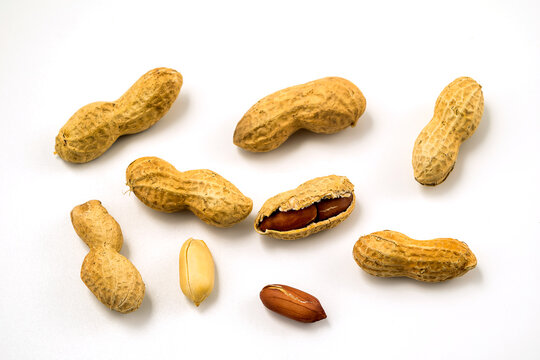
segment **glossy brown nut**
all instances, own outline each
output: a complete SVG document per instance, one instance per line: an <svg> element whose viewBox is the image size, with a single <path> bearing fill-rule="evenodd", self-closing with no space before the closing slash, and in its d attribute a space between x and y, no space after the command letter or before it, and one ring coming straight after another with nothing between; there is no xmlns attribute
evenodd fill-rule
<svg viewBox="0 0 540 360"><path fill-rule="evenodd" d="M350 196L348 197L344 197L333 199L322 200L322 201L316 204L317 208L318 216L318 221L322 221L337 215L346 210L350 205L354 197Z"/></svg>
<svg viewBox="0 0 540 360"><path fill-rule="evenodd" d="M327 316L318 299L311 295L295 288L284 285L273 284L265 286L260 293L260 298L265 307L279 314L294 320L306 323L312 323L326 318Z"/></svg>
<svg viewBox="0 0 540 360"><path fill-rule="evenodd" d="M278 212L264 219L259 226L262 231L270 230L283 231L287 231L305 227L317 218L317 208L314 204L308 207L303 209L284 212Z"/></svg>

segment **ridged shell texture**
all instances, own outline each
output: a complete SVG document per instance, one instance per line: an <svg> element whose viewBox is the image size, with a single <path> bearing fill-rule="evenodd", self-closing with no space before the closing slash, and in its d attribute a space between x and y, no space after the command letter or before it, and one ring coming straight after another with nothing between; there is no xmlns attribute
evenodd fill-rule
<svg viewBox="0 0 540 360"><path fill-rule="evenodd" d="M145 293L145 285L139 272L131 262L118 252L122 246L123 239L121 230L117 222L97 200L92 200L74 208L71 213L72 225L79 236L90 247L90 251L84 260L81 269L81 279L96 297L104 304L111 309L123 313L132 312L140 307Z"/></svg>
<svg viewBox="0 0 540 360"><path fill-rule="evenodd" d="M238 123L234 133L233 140L234 144L246 150L257 152L265 152L277 148L299 129L306 129L316 133L331 134L355 125L365 110L366 102L362 93L354 84L345 79L337 77L327 77L321 79L283 89L265 97L252 106Z"/></svg>
<svg viewBox="0 0 540 360"><path fill-rule="evenodd" d="M399 232L384 230L360 237L353 249L353 256L359 266L370 274L381 277L407 277L417 280L428 282L438 282L450 279L464 274L475 267L477 263L475 256L465 243L449 238L441 238L430 240L414 240Z"/></svg>
<svg viewBox="0 0 540 360"><path fill-rule="evenodd" d="M467 77L460 77L448 85L442 92L436 102L433 118L424 128L419 135L414 145L412 160L415 180L424 185L438 185L445 180L454 167L461 144L472 135L478 126L483 115L484 101L481 87L474 79Z"/></svg>
<svg viewBox="0 0 540 360"><path fill-rule="evenodd" d="M167 212L177 212L185 209L189 210L206 223L220 227L229 227L239 222L248 216L252 209L252 200L244 195L230 182L215 172L205 169L180 172L169 163L157 157L144 157L136 160L129 165L126 171L127 184L135 195L146 205L156 210Z"/></svg>
<svg viewBox="0 0 540 360"><path fill-rule="evenodd" d="M127 92L114 102L94 102L83 107L76 112L61 129L56 138L55 151L65 161L76 163L84 163L92 160L103 154L121 135L134 134L147 129L153 125L167 113L179 94L183 81L182 75L173 69L163 68L156 68L143 75Z"/></svg>

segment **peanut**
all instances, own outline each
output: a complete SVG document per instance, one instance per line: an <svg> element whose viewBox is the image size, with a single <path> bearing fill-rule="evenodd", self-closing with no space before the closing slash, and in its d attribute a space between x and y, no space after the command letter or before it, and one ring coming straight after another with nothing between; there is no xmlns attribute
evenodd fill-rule
<svg viewBox="0 0 540 360"><path fill-rule="evenodd" d="M144 157L136 160L129 165L126 171L127 184L132 192L146 205L156 210L166 212L177 212L186 209L192 212L206 223L219 227L229 227L239 222L248 216L252 209L252 200L244 195L230 182L213 171L205 169L180 172L167 162L157 157Z"/></svg>
<svg viewBox="0 0 540 360"><path fill-rule="evenodd" d="M185 296L189 298L198 307L208 296L212 292L214 284L214 262L210 251L204 241L190 238L183 245L180 252L179 261L180 285L181 289Z"/></svg>
<svg viewBox="0 0 540 360"><path fill-rule="evenodd" d="M295 189L281 193L267 200L259 212L254 224L255 229L258 233L280 239L291 240L306 237L317 232L335 227L349 216L354 208L355 197L354 192L354 185L344 176L329 175L310 180L302 184Z"/></svg>
<svg viewBox="0 0 540 360"><path fill-rule="evenodd" d="M461 144L473 134L482 118L484 107L484 101L481 87L474 79L467 77L460 77L448 85L441 93L436 102L433 118L423 129L416 140L413 151L412 162L415 178L420 184L433 186L442 183L453 169L456 161Z"/></svg>
<svg viewBox="0 0 540 360"><path fill-rule="evenodd" d="M311 295L295 288L284 285L268 285L263 288L260 293L260 298L265 307L272 311L289 318L301 322L308 323L312 323L326 318L327 316L318 299Z"/></svg>
<svg viewBox="0 0 540 360"><path fill-rule="evenodd" d="M439 282L463 275L476 266L477 262L476 258L466 244L455 239L447 238L441 238L430 240L414 240L396 231L384 230L360 237L353 249L353 255L358 265L364 270L370 274L381 277L405 277L426 282Z"/></svg>
<svg viewBox="0 0 540 360"><path fill-rule="evenodd" d="M279 211L264 219L259 225L261 231L271 230L282 231L287 231L305 227L317 218L317 208L315 204L299 210L292 210L285 212L281 212Z"/></svg>
<svg viewBox="0 0 540 360"><path fill-rule="evenodd" d="M83 262L81 270L81 279L94 295L104 304L111 309L123 313L134 311L140 307L145 293L145 285L139 272L131 262L119 253L123 243L123 236L119 225L98 200L92 200L74 208L71 213L71 220L74 228L79 237L89 246L90 250Z"/></svg>
<svg viewBox="0 0 540 360"><path fill-rule="evenodd" d="M65 161L76 163L86 163L100 156L122 135L133 134L146 130L153 125L166 114L179 94L183 81L182 75L173 69L163 68L156 68L146 73L125 93L117 100L113 102L94 102L83 107L76 112L61 129L56 138L55 151Z"/></svg>
<svg viewBox="0 0 540 360"><path fill-rule="evenodd" d="M277 148L299 129L306 129L315 133L332 134L351 126L355 126L359 118L365 110L366 102L362 93L354 84L345 79L337 77L328 77L280 90L260 100L247 111L236 127L233 138L234 144L246 150L254 152L266 152Z"/></svg>

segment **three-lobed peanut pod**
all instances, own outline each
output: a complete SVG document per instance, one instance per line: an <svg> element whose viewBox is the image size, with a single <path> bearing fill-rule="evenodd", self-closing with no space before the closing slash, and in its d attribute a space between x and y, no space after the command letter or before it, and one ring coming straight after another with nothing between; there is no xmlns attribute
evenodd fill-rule
<svg viewBox="0 0 540 360"><path fill-rule="evenodd" d="M272 150L278 147L289 138L292 134L301 129L306 129L315 133L332 134L351 126L355 126L359 118L365 110L366 102L362 93L351 81L338 77L327 77L303 84L290 87L276 92L261 99L247 111L236 127L233 138L234 144L246 150L254 152L264 152Z"/></svg>
<svg viewBox="0 0 540 360"><path fill-rule="evenodd" d="M354 208L355 202L354 185L344 176L330 175L310 180L302 184L295 189L281 193L269 199L264 203L259 212L254 224L255 229L258 233L285 240L292 240L306 237L317 232L335 227L349 216Z"/></svg>
<svg viewBox="0 0 540 360"><path fill-rule="evenodd" d="M460 77L448 85L441 93L437 99L432 120L426 125L417 138L414 145L412 160L415 178L420 184L433 186L442 183L453 169L456 161L461 144L473 134L481 120L484 108L484 101L481 87L474 79L467 77Z"/></svg>
<svg viewBox="0 0 540 360"><path fill-rule="evenodd" d="M83 107L76 112L61 129L56 138L55 151L65 161L76 163L86 163L100 156L122 135L133 134L146 130L153 125L167 113L179 94L183 81L182 75L173 69L165 68L156 68L146 73L117 100L113 102L94 102Z"/></svg>
<svg viewBox="0 0 540 360"><path fill-rule="evenodd" d="M209 224L220 227L229 227L245 219L252 210L252 200L244 195L230 182L218 174L210 170L204 169L180 172L169 163L157 157L144 157L131 162L126 171L126 181L132 192L146 205L156 210L167 212L178 212L186 209L192 212L203 221Z"/></svg>
<svg viewBox="0 0 540 360"><path fill-rule="evenodd" d="M476 257L465 243L451 238L441 238L430 240L414 240L399 232L384 230L360 237L353 247L353 256L358 265L369 274L381 277L406 277L426 282L439 282L463 275L477 265Z"/></svg>
<svg viewBox="0 0 540 360"><path fill-rule="evenodd" d="M129 260L119 253L123 243L123 236L119 225L98 200L91 200L83 204L75 207L71 213L71 220L74 228L79 237L89 246L90 250L83 262L81 269L81 279L94 295L105 305L111 309L123 313L132 312L140 307L145 293L145 285L139 272Z"/></svg>

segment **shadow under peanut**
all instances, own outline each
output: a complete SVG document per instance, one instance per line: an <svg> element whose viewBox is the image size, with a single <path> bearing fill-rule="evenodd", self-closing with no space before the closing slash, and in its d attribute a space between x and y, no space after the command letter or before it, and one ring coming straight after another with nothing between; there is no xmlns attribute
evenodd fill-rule
<svg viewBox="0 0 540 360"><path fill-rule="evenodd" d="M269 319L262 319L262 321L266 321L279 324L287 328L291 328L298 329L301 331L319 331L322 329L328 328L332 325L329 320L330 315L326 312L326 310L323 303L322 305L327 315L327 318L317 321L313 323L305 323L294 320L267 309L259 300L259 304L258 304L261 308L261 312L265 312L264 317Z"/></svg>
<svg viewBox="0 0 540 360"><path fill-rule="evenodd" d="M107 311L110 313L110 317L120 322L126 326L143 326L148 323L151 317L153 307L152 304L152 299L148 288L148 284L145 284L145 294L142 302L140 307L136 310L130 313L123 314L112 310L107 309L106 307L102 307L103 311Z"/></svg>
<svg viewBox="0 0 540 360"><path fill-rule="evenodd" d="M405 277L379 277L369 274L360 268L358 266L359 277L364 281L368 283L371 287L390 288L390 287L398 289L409 288L417 288L427 292L432 291L439 291L442 289L453 290L465 287L473 286L477 287L481 285L483 281L483 277L481 269L475 268L469 271L463 275L455 278L440 282L432 282L434 283L420 281Z"/></svg>

